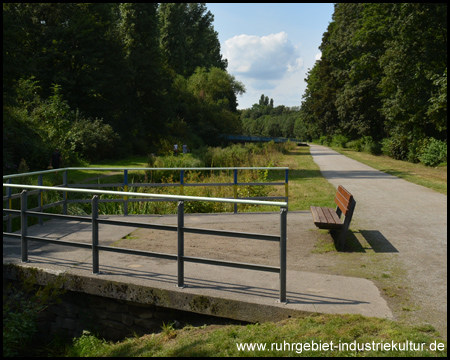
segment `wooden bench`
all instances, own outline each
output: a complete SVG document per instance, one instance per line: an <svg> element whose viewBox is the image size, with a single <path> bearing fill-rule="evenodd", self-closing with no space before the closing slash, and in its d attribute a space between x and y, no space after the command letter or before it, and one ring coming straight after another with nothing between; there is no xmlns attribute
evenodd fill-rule
<svg viewBox="0 0 450 360"><path fill-rule="evenodd" d="M312 213L314 223L318 228L323 229L336 230L341 232L338 242L340 247L344 248L346 241L348 229L352 218L356 202L351 194L343 187L339 186L334 200L335 200L337 206L336 210L331 208L311 206L310 208ZM342 223L341 217L342 214L346 217Z"/></svg>

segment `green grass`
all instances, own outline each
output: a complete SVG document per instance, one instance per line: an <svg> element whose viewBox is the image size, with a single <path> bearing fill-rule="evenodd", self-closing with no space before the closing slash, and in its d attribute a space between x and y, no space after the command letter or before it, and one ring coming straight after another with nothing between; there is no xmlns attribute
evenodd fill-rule
<svg viewBox="0 0 450 360"><path fill-rule="evenodd" d="M126 339L116 343L104 341L92 335L87 334L75 340L73 346L66 352L65 356L115 356L134 357L138 356L171 357L212 356L216 357L255 356L318 356L322 357L339 356L447 356L447 342L436 337L433 327L406 327L390 320L366 317L359 315L311 315L306 317L289 319L285 321L246 325L232 325L192 327L188 325L178 331L169 325L164 325L161 333ZM242 344L258 344L266 348L261 350L237 349ZM418 350L399 351L405 348L405 342L412 343ZM441 351L432 351L435 342L445 349ZM352 350L357 344L365 347L362 352ZM380 348L387 343L390 347L395 343L394 349ZM311 347L308 351L308 343Z"/></svg>
<svg viewBox="0 0 450 360"><path fill-rule="evenodd" d="M363 163L376 169L401 178L405 180L434 190L443 194L447 194L447 166L431 167L426 166L420 163L416 164L404 161L393 159L383 155L377 156L362 152L358 152L355 150L344 148L330 147L330 148L353 159Z"/></svg>

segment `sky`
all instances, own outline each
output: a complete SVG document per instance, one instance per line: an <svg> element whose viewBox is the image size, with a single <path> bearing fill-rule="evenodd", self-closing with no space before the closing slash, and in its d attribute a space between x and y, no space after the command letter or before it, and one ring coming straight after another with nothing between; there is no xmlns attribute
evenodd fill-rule
<svg viewBox="0 0 450 360"><path fill-rule="evenodd" d="M218 32L222 56L228 60L228 71L237 80L243 83L246 89L245 94L238 96L238 109L251 108L253 104L258 103L262 94L274 100L274 106L284 105L289 107L300 106L302 97L306 87L305 77L308 71L313 67L316 60L321 58L319 47L322 41L322 37L332 19L334 8L333 3L230 3L206 3L206 7L214 16L213 29Z"/></svg>

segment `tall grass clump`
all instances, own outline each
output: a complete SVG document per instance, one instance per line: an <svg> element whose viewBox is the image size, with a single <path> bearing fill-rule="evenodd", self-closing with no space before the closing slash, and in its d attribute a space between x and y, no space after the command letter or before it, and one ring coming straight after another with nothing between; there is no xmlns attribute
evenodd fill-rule
<svg viewBox="0 0 450 360"><path fill-rule="evenodd" d="M258 167L275 166L280 162L282 154L287 152L295 147L295 144L290 142L282 143L276 143L272 141L265 143L249 143L244 145L240 144L234 144L225 148L215 147L216 148L208 147L203 149L198 155L206 167Z"/></svg>

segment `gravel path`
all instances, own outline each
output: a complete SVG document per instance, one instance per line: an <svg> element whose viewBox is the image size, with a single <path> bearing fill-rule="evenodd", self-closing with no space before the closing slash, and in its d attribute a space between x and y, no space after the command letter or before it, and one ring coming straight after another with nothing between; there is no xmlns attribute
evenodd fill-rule
<svg viewBox="0 0 450 360"><path fill-rule="evenodd" d="M363 229L377 235L377 249L382 257L384 253L393 253L406 271L405 281L410 291L411 301L415 306L409 313L415 323L430 323L447 339L447 196L374 169L323 146L311 145L310 150L314 160L318 165L324 177L336 187L342 185L353 194L357 202L351 228Z"/></svg>

